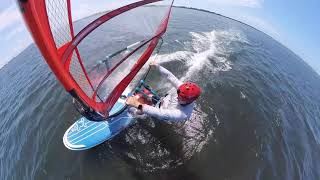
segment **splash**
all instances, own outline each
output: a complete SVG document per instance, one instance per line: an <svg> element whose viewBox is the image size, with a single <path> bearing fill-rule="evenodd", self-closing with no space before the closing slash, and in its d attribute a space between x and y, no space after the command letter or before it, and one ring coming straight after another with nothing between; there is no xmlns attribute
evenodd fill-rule
<svg viewBox="0 0 320 180"><path fill-rule="evenodd" d="M246 37L240 30L236 30L220 31L214 30L210 32L190 32L191 40L183 42L176 40L174 41L185 48L183 51L177 51L173 53L160 55L156 60L160 63L165 63L175 61L180 61L184 63L188 68L184 75L181 79L183 81L196 77L200 70L209 69L211 73L215 73L223 71L228 71L232 69L232 64L228 58L231 53L234 52L234 48L232 46L234 42L249 43Z"/></svg>

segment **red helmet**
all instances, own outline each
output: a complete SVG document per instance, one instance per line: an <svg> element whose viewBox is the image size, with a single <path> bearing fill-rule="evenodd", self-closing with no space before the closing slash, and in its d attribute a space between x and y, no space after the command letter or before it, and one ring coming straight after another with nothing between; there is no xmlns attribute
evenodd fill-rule
<svg viewBox="0 0 320 180"><path fill-rule="evenodd" d="M199 97L201 93L201 88L196 84L191 82L188 82L184 83L179 87L177 91L178 96L178 100L179 99L186 102L187 104L192 102L198 98Z"/></svg>

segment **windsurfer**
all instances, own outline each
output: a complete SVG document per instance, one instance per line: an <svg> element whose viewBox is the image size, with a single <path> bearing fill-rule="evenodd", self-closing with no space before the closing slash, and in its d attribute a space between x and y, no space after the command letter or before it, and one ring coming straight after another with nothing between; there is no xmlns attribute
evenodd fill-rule
<svg viewBox="0 0 320 180"><path fill-rule="evenodd" d="M174 87L177 91L173 91L163 98L158 106L155 107L141 102L137 96L132 96L127 99L126 104L137 109L137 114L143 114L154 117L161 120L172 121L184 121L189 119L195 106L195 100L200 96L201 92L201 88L196 84L191 82L187 82L183 83L168 70L158 64L154 61L149 65L158 69L162 77L166 78Z"/></svg>

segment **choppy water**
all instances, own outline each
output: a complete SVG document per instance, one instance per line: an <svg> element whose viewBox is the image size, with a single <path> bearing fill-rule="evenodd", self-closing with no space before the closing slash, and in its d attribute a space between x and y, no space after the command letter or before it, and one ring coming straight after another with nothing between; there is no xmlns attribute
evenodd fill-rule
<svg viewBox="0 0 320 180"><path fill-rule="evenodd" d="M200 84L204 90L191 120L183 124L166 124L150 119L136 123L111 141L90 150L81 152L70 151L63 146L62 137L65 131L79 116L71 103L71 99L58 82L48 68L36 47L32 45L0 70L0 130L0 179L185 179L282 179L319 179L320 175L320 121L320 77L294 53L264 34L238 22L213 14L192 10L174 8L170 25L161 53L157 59L164 66L171 70L182 80L191 80ZM155 72L151 72L149 80L151 84L163 93L171 87Z"/></svg>

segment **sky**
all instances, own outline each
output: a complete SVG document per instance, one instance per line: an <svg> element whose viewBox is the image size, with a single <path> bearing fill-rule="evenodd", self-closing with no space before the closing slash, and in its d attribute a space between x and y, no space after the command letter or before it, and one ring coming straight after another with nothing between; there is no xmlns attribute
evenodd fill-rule
<svg viewBox="0 0 320 180"><path fill-rule="evenodd" d="M320 0L310 0L306 1L298 0L176 0L174 5L181 5L209 10L239 20L252 26L264 32L283 44L294 52L304 60L315 70L320 74L320 4ZM24 24L16 4L14 0L1 0L0 7L0 68L2 67L32 43L32 39L27 30ZM105 7L111 8L116 7L119 3L124 4L128 0L73 0L72 3L73 8L78 10L73 15L73 19L78 19L107 9Z"/></svg>

